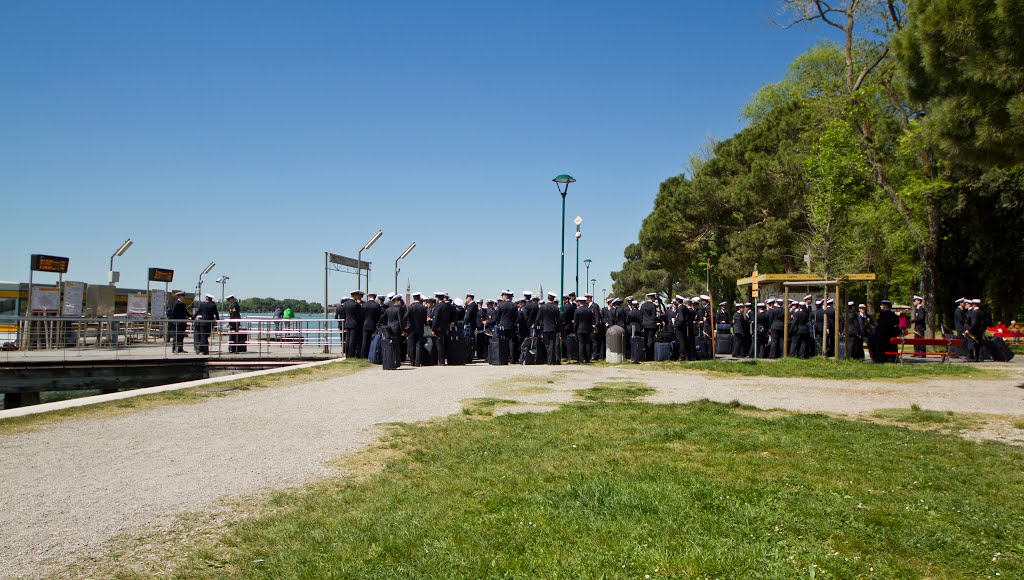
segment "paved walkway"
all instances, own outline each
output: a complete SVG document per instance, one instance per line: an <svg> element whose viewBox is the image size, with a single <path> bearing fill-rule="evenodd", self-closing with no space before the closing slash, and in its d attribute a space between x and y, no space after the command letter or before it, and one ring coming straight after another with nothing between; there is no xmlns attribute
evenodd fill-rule
<svg viewBox="0 0 1024 580"><path fill-rule="evenodd" d="M436 367L385 372L374 367L342 378L243 392L193 405L168 406L110 418L70 419L29 432L0 438L0 577L31 576L56 571L82 553L102 553L105 543L114 537L172 521L179 513L207 509L219 500L299 484L332 473L329 460L374 442L381 423L418 421L459 413L462 399L492 395L532 403L571 401L572 390L591 386L596 381L620 378L642 380L657 389L653 402L682 402L706 398L726 402L736 399L756 406L845 413L918 404L925 408L1024 416L1024 392L1020 388L1024 365L1013 364L1007 379L987 381L851 382L800 379L727 378L690 372L663 372L630 367L492 367L479 363L466 367ZM540 393L537 385L554 389Z"/></svg>

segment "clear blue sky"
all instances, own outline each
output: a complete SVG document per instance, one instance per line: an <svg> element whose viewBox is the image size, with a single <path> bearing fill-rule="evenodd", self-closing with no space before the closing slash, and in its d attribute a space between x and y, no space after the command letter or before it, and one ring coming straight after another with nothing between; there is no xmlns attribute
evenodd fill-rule
<svg viewBox="0 0 1024 580"><path fill-rule="evenodd" d="M566 288L573 287L575 256L571 219L584 217L580 259L590 257L599 296L649 211L661 180L684 171L687 159L710 136L726 138L742 127L738 111L760 86L780 79L790 61L826 33L821 29L783 31L769 22L773 2L436 2L66 2L8 1L0 6L0 191L3 227L0 280L27 280L31 252L71 257L70 280L103 283L111 254L126 237L136 244L114 263L125 287L145 287L148 266L176 269L175 288L194 288L199 272L211 259L218 264L207 280L228 274L229 293L323 300L323 251L353 255L378 227L385 235L363 257L374 262L371 288L388 292L393 286L393 260L413 240L418 246L402 264L400 288L411 278L414 290L493 295L501 289L557 289L559 279L560 198L551 179L561 172L577 177L567 199ZM355 287L354 275L331 273L331 302Z"/></svg>

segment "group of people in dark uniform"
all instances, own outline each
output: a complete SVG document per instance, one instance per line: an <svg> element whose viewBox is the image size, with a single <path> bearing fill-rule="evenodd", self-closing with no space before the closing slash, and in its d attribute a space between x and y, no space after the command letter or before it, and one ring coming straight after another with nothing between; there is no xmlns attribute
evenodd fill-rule
<svg viewBox="0 0 1024 580"><path fill-rule="evenodd" d="M167 310L167 318L169 319L167 340L172 343L172 353L185 353L184 340L187 334L188 320L192 322L195 353L210 355L210 338L215 322L221 318L213 294L205 294L204 300L195 304L194 313L190 316L184 300L185 292L176 292L176 299ZM228 324L229 336L229 353L243 353L247 351L246 342L246 333L241 330L239 321ZM229 320L238 320L242 318L239 302L234 295L227 295L227 299Z"/></svg>
<svg viewBox="0 0 1024 580"><path fill-rule="evenodd" d="M430 338L439 364L445 364L445 352L452 335L468 338L472 358L487 358L487 345L494 340L507 341L512 362L520 362L535 349L542 353L539 363L558 364L567 358L583 363L606 358L608 329L621 326L627 345L633 337L643 337L644 360L655 360L654 349L657 342L672 342L671 360L693 360L712 359L716 353L737 357L780 358L785 354L783 343L788 334L790 358L835 357L836 332L843 358L889 362L895 361L891 339L905 334L889 300L882 300L876 317L869 314L865 304L848 303L846 313L837 316L834 300L804 296L802 300L771 298L757 304L736 302L731 312L724 301L713 311L708 295L687 298L679 295L668 305L651 292L642 303L632 297L610 298L600 307L589 293L579 298L572 292L559 300L557 294L548 292L544 300L527 291L518 299L506 289L499 300L477 300L473 294L467 294L464 301L455 301L444 291L427 297L416 292L408 305L400 295L378 296L355 291L337 307L336 316L343 331L346 357L367 359L372 335L384 327L392 338L401 338L401 356L415 366L422 365L423 343ZM977 361L980 341L989 322L979 300L960 299L954 318L957 337L964 340L966 356ZM915 337L924 337L927 312L920 296L914 296L914 310L908 321ZM923 356L924 347L915 347L915 355Z"/></svg>

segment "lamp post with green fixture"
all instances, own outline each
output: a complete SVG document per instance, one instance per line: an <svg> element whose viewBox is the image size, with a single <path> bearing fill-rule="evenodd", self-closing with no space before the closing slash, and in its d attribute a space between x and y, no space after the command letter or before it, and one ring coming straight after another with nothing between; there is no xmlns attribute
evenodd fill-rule
<svg viewBox="0 0 1024 580"><path fill-rule="evenodd" d="M560 292L559 302L560 306L560 312L564 312L564 301L562 298L565 294L564 287L565 237L565 219L566 197L569 184L576 181L572 176L564 174L556 176L553 180L557 186L562 198L562 219L561 252Z"/></svg>

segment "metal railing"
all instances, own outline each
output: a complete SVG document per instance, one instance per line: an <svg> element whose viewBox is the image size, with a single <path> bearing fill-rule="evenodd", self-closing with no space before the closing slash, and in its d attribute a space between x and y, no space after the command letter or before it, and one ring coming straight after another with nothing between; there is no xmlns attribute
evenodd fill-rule
<svg viewBox="0 0 1024 580"><path fill-rule="evenodd" d="M103 360L125 358L169 358L181 356L175 352L179 342L187 354L207 354L211 356L254 358L312 358L337 357L343 354L343 331L338 329L338 320L328 319L252 317L209 321L155 319L120 316L100 318L34 316L0 318L0 361L55 360L77 358Z"/></svg>

